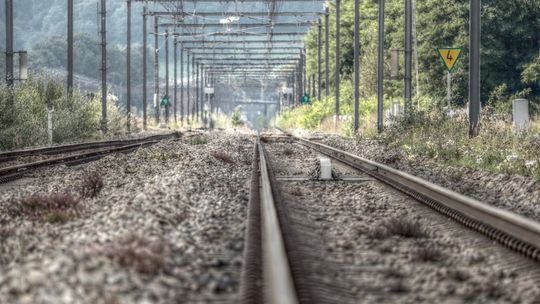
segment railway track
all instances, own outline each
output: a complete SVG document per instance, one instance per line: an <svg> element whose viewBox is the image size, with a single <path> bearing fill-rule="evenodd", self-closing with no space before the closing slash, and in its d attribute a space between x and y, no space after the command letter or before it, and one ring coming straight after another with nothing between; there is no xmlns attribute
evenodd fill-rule
<svg viewBox="0 0 540 304"><path fill-rule="evenodd" d="M251 185L250 206L245 251L245 262L241 283L241 300L245 303L330 303L342 297L343 302L354 302L355 294L348 291L352 286L344 287L337 283L320 282L306 274L313 270L314 265L305 261L307 256L317 259L316 249L297 248L305 237L293 230L302 229L309 225L294 223L302 220L292 211L288 195L283 194L283 187L277 179L264 144L265 138L257 140ZM528 262L517 258L516 267L523 268L540 260L540 227L538 223L507 211L498 209L386 166L319 143L287 134L289 140L321 155L325 155L378 181L423 204L458 223L459 223L534 261ZM326 269L331 273L332 264L319 261L322 269ZM292 209L300 208L295 201ZM336 267L349 268L347 264ZM535 278L539 274L531 274Z"/></svg>
<svg viewBox="0 0 540 304"><path fill-rule="evenodd" d="M37 169L59 164L76 165L97 160L107 155L114 153L125 153L133 151L141 147L152 145L162 140L170 138L179 138L179 133L175 132L170 134L158 135L135 139L95 142L34 149L13 151L0 153L0 163L15 160L20 158L38 156L51 156L65 154L69 154L65 156L47 158L37 161L32 161L0 168L0 183L4 183L18 179L30 172Z"/></svg>

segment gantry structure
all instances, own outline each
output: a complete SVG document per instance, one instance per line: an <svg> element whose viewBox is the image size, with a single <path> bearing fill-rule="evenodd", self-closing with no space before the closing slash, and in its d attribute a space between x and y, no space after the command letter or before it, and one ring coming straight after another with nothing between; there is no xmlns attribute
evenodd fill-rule
<svg viewBox="0 0 540 304"><path fill-rule="evenodd" d="M319 46L323 45L321 28L323 20L328 15L324 0L231 0L127 0L128 20L128 72L127 91L130 92L131 57L131 35L132 5L143 5L143 98L143 116L146 127L147 101L153 99L154 103L156 122L160 122L160 99L166 95L172 100L171 104L165 106L165 121L169 120L171 106L175 121L179 118L183 120L188 117L201 119L202 115L204 88L213 85L216 80L234 77L242 77L251 79L278 80L286 82L293 90L290 100L298 100L308 88L314 93L321 89L321 51L318 58L319 69L318 86L314 76L311 82L306 75L306 55L304 45L304 40L311 27L319 27ZM152 99L147 82L148 68L147 64L149 39L153 39L154 81ZM165 78L165 91L161 93L160 78ZM164 52L165 63L160 62L160 52ZM128 92L128 109L132 103ZM171 65L174 72L168 71ZM172 97L170 94L172 84Z"/></svg>

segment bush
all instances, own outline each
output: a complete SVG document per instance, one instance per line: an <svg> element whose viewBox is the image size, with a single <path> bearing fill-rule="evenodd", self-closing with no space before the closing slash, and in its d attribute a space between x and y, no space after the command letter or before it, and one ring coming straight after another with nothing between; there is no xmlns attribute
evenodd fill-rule
<svg viewBox="0 0 540 304"><path fill-rule="evenodd" d="M241 114L241 106L237 106L234 110L231 116L231 122L233 126L241 126L245 123L242 121Z"/></svg>
<svg viewBox="0 0 540 304"><path fill-rule="evenodd" d="M97 172L91 172L84 175L80 188L80 192L83 197L92 198L98 195L101 191L104 186L104 182L102 176Z"/></svg>
<svg viewBox="0 0 540 304"><path fill-rule="evenodd" d="M221 150L216 150L218 151L212 151L211 154L213 157L223 162L228 163L234 163L234 160L232 155L226 152Z"/></svg>
<svg viewBox="0 0 540 304"><path fill-rule="evenodd" d="M63 223L79 214L79 199L68 193L53 193L49 194L37 194L24 197L19 200L14 202L9 206L8 213L10 216L19 217L26 217L32 220L39 221L45 221L51 223Z"/></svg>
<svg viewBox="0 0 540 304"><path fill-rule="evenodd" d="M47 109L50 105L54 109L53 116L53 143L60 143L93 139L98 139L103 136L100 131L101 109L100 96L86 97L76 90L69 96L62 81L58 79L32 76L29 80L15 85L13 91L9 89L5 83L0 84L0 128L2 132L0 136L0 150L8 150L31 146L46 145L48 141L47 120ZM123 128L123 119L119 107L111 100L107 104L108 114L108 136L119 133Z"/></svg>

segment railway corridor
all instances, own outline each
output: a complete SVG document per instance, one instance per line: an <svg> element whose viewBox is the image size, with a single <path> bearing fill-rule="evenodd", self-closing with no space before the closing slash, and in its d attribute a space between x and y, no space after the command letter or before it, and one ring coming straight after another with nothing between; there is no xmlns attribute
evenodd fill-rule
<svg viewBox="0 0 540 304"><path fill-rule="evenodd" d="M264 132L259 136L250 131L196 130L165 138L154 143L80 164L58 164L21 172L16 181L4 181L0 186L0 303L261 303L271 303L270 281L266 276L274 266L264 259L273 254L265 250L264 219L252 210L266 186L259 176L264 170L260 157L264 156L291 273L296 303L532 303L539 298L540 269L536 262L456 222L351 166L332 159L332 180L319 181L321 153L276 130ZM22 167L26 162L58 158L58 154L8 160ZM244 297L246 291L252 292L253 297Z"/></svg>

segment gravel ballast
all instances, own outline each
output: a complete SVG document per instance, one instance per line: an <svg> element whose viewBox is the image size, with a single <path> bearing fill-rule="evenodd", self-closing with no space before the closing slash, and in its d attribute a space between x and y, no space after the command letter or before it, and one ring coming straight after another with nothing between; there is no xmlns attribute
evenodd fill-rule
<svg viewBox="0 0 540 304"><path fill-rule="evenodd" d="M480 201L497 207L511 211L540 222L540 181L535 178L501 173L497 173L471 168L444 164L422 157L410 157L398 148L390 148L380 141L364 139L362 140L350 139L337 136L323 136L317 135L312 139L322 143L389 166L429 181ZM301 136L311 137L308 132L295 132Z"/></svg>
<svg viewBox="0 0 540 304"><path fill-rule="evenodd" d="M178 141L167 140L132 153L111 155L92 163L75 167L58 166L37 172L20 186L2 185L0 205L0 303L170 303L207 302L215 299L233 303L237 293L243 254L244 226L247 208L253 144L253 136L221 132L185 137ZM93 171L103 178L103 187L94 198L91 191L82 191L84 182ZM71 197L74 202L58 204L52 193ZM36 196L47 197L49 209L41 210L43 206L33 202Z"/></svg>
<svg viewBox="0 0 540 304"><path fill-rule="evenodd" d="M300 242L294 250L301 250L305 257L303 261L308 276L307 281L316 286L314 303L534 303L539 297L538 281L540 270L535 263L450 220L406 196L376 181L346 182L337 180L331 181L289 181L281 179L280 184L288 214ZM309 176L316 165L318 156L307 148L291 143L268 143L267 148L277 176ZM284 152L286 148L295 152L289 158ZM350 169L346 172L337 168L344 175L350 175Z"/></svg>

